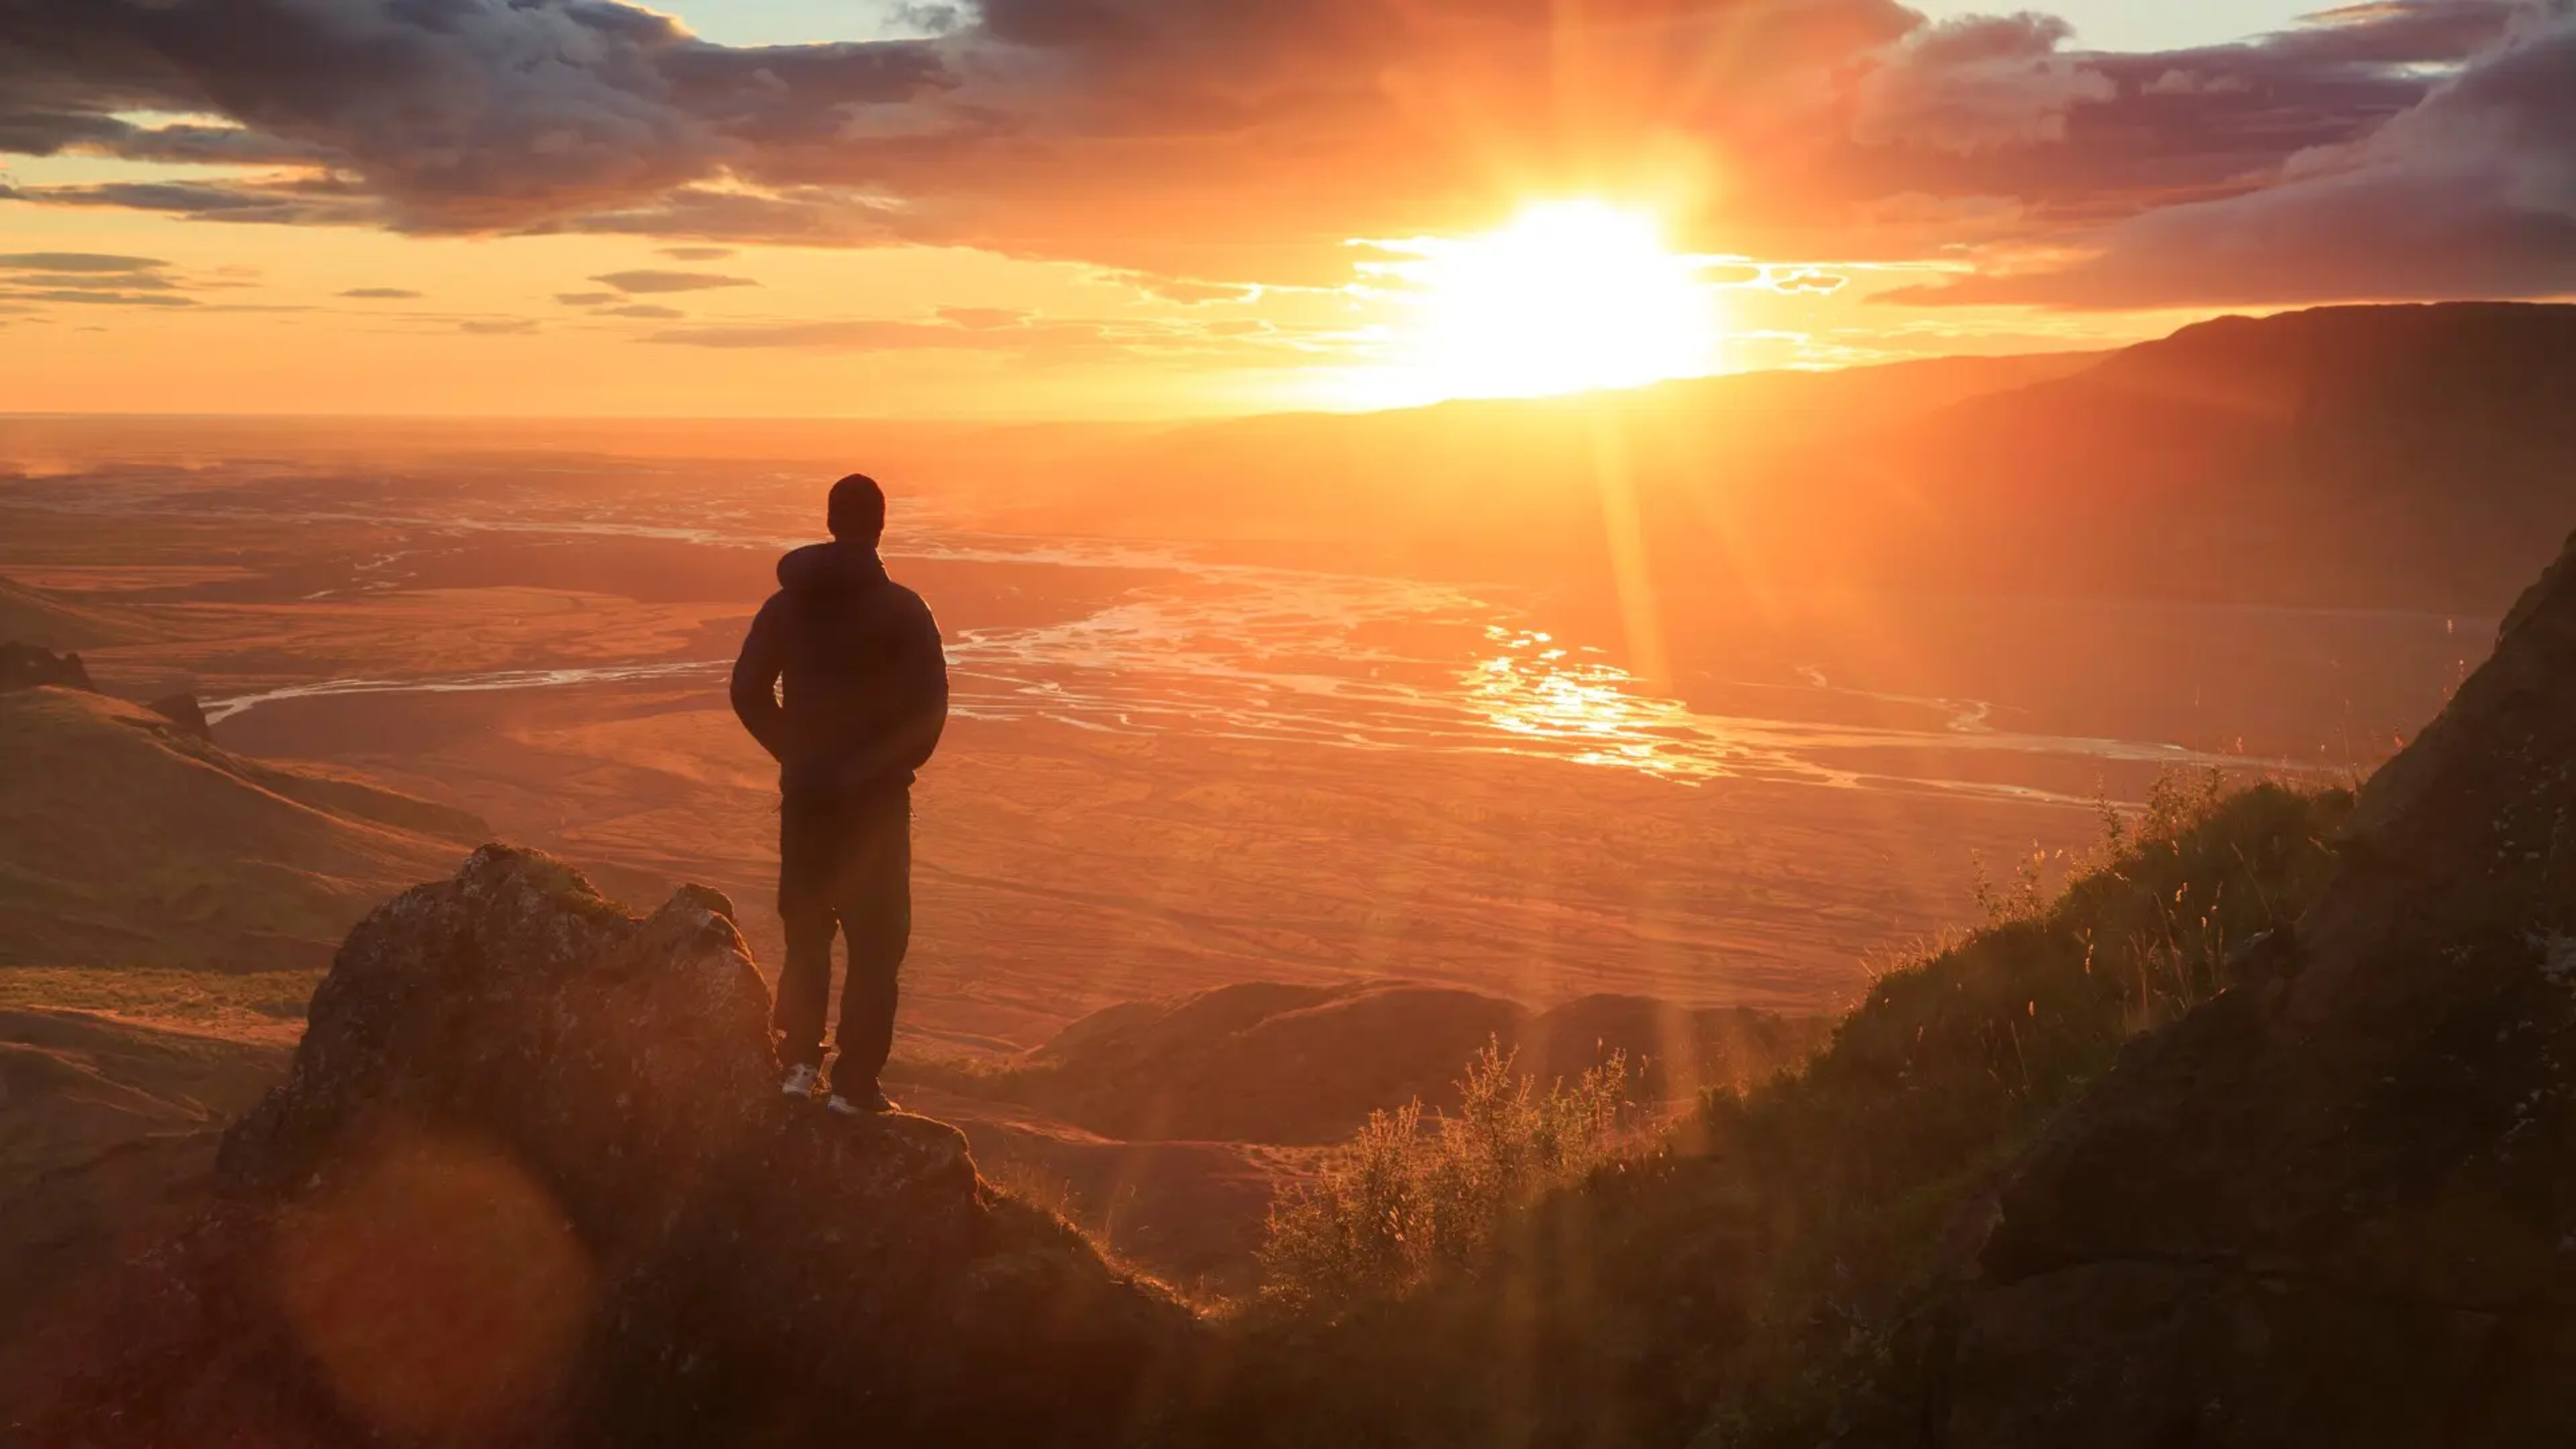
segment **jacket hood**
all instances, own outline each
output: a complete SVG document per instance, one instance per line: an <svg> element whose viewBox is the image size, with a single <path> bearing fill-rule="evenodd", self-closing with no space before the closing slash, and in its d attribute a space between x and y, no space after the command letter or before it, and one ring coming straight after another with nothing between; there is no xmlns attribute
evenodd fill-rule
<svg viewBox="0 0 2576 1449"><path fill-rule="evenodd" d="M777 568L777 579L782 589L794 594L827 594L852 592L884 584L888 575L874 548L835 542L805 546L784 555Z"/></svg>

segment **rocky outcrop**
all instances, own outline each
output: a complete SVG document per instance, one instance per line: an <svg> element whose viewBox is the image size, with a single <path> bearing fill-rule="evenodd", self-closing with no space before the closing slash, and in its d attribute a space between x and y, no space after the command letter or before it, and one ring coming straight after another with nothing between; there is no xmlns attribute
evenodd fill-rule
<svg viewBox="0 0 2576 1449"><path fill-rule="evenodd" d="M201 741L213 741L212 728L201 703L195 695L183 692L163 697L148 703L147 708L172 723L183 734Z"/></svg>
<svg viewBox="0 0 2576 1449"><path fill-rule="evenodd" d="M2005 1189L1978 1280L1917 1325L1909 1347L1920 1376L1892 1416L1856 1441L1960 1446L2555 1445L2576 1443L2576 952L2576 552L2569 553L2512 613L2492 661L2469 680L2441 719L2362 790L2338 878L2293 934L2253 954L2250 980L2165 1031L2131 1043L2113 1073L2051 1128Z"/></svg>
<svg viewBox="0 0 2576 1449"><path fill-rule="evenodd" d="M141 1267L37 1427L36 1443L138 1445L174 1443L714 1445L856 1440L874 1443L1087 1443L1114 1439L1191 1342L1190 1315L1158 1293L1115 1274L1069 1229L988 1189L953 1129L918 1117L844 1120L777 1095L764 989L720 895L693 887L636 921L545 857L486 846L453 878L392 900L352 932L318 993L288 1080L228 1134L217 1169L218 1202L192 1232Z"/></svg>
<svg viewBox="0 0 2576 1449"><path fill-rule="evenodd" d="M95 688L78 653L56 654L42 647L11 641L0 644L0 693L50 686L65 687L93 693Z"/></svg>

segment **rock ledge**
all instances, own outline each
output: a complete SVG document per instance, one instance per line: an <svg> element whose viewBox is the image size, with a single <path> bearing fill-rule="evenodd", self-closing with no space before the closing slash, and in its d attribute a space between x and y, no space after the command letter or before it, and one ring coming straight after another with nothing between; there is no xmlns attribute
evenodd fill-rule
<svg viewBox="0 0 2576 1449"><path fill-rule="evenodd" d="M1076 1233L984 1185L957 1131L918 1116L848 1121L778 1097L764 989L721 894L692 887L643 920L600 898L577 873L541 855L490 845L451 878L391 900L352 931L318 993L288 1079L226 1136L214 1202L189 1234L141 1262L35 1427L34 1443L717 1445L860 1438L872 1443L1105 1442L1119 1436L1195 1338L1191 1315L1157 1291L1112 1271Z"/></svg>

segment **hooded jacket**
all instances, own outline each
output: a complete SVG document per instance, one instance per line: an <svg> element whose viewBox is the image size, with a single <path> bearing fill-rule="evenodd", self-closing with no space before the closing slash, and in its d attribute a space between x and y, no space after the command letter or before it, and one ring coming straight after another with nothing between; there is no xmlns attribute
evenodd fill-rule
<svg viewBox="0 0 2576 1449"><path fill-rule="evenodd" d="M832 542L801 548L783 557L776 572L781 589L759 610L731 675L731 702L744 727L781 765L781 789L787 793L840 794L906 787L935 750L945 724L950 689L941 639L932 613L917 594L891 581L873 548Z"/></svg>

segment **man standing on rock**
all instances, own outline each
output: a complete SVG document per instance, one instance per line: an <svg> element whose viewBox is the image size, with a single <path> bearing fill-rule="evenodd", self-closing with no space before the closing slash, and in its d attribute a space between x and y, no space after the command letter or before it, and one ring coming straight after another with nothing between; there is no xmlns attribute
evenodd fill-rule
<svg viewBox="0 0 2576 1449"><path fill-rule="evenodd" d="M832 487L827 510L832 542L793 550L778 565L779 590L757 614L731 677L731 701L743 726L781 764L780 909L787 945L774 1010L788 1097L810 1098L819 1082L835 929L846 938L848 958L828 1107L844 1116L894 1111L878 1084L892 1041L899 969L910 937L910 785L942 736L950 696L945 659L933 614L917 594L890 581L878 554L887 504L874 480L854 474Z"/></svg>

